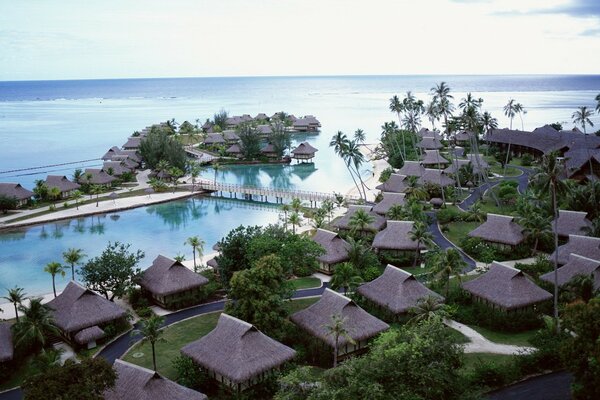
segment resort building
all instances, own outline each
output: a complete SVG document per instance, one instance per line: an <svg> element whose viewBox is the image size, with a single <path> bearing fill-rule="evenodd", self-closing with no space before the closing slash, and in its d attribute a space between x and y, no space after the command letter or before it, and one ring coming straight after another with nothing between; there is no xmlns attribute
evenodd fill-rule
<svg viewBox="0 0 600 400"><path fill-rule="evenodd" d="M311 239L315 242L322 246L326 253L318 257L319 266L321 271L327 274L332 274L334 271L335 265L349 260L348 252L350 245L336 233L323 229L318 228L315 234Z"/></svg>
<svg viewBox="0 0 600 400"><path fill-rule="evenodd" d="M312 146L307 142L301 142L296 148L291 151L292 157L293 159L304 162L311 162L315 155L318 150Z"/></svg>
<svg viewBox="0 0 600 400"><path fill-rule="evenodd" d="M350 223L354 214L360 210L365 212L372 217L372 221L363 229L357 229L365 233L372 232L377 232L384 228L386 224L385 218L378 214L372 211L373 207L364 205L351 205L346 213L340 218L333 222L333 226L339 230L344 230L349 231L355 229Z"/></svg>
<svg viewBox="0 0 600 400"><path fill-rule="evenodd" d="M207 121L201 126L201 130L205 133L213 133L213 125L209 120L205 120Z"/></svg>
<svg viewBox="0 0 600 400"><path fill-rule="evenodd" d="M445 158L440 154L439 150L424 150L424 154L421 158L421 164L426 167L429 166L434 166L437 168L438 166L445 167L451 162Z"/></svg>
<svg viewBox="0 0 600 400"><path fill-rule="evenodd" d="M474 133L466 130L461 130L463 131L458 132L453 135L454 143L462 145L466 145L470 143L471 138L475 137Z"/></svg>
<svg viewBox="0 0 600 400"><path fill-rule="evenodd" d="M377 251L383 250L399 255L410 253L415 254L417 250L419 251L427 249L423 243L419 243L411 238L411 232L414 226L414 221L398 221L388 220L386 228L376 234L372 246Z"/></svg>
<svg viewBox="0 0 600 400"><path fill-rule="evenodd" d="M416 147L423 149L428 149L432 150L439 149L443 148L443 146L439 139L435 137L425 136L416 144Z"/></svg>
<svg viewBox="0 0 600 400"><path fill-rule="evenodd" d="M186 267L180 262L161 255L158 255L150 267L143 272L138 283L145 294L151 297L152 301L164 308L171 309L181 308L197 304L202 300L202 287L208 283L207 278L192 271Z"/></svg>
<svg viewBox="0 0 600 400"><path fill-rule="evenodd" d="M375 317L365 311L349 298L327 288L317 302L306 308L293 314L290 318L292 322L307 332L321 343L331 349L335 348L335 337L328 332L326 326L331 324L334 317L339 315L344 321L344 327L353 341L349 341L347 337L338 337L338 357L343 358L366 351L368 340L389 329L389 325Z"/></svg>
<svg viewBox="0 0 600 400"><path fill-rule="evenodd" d="M432 131L427 128L421 128L417 133L418 138L430 137L434 138L437 142L441 140L441 136L439 132L437 131Z"/></svg>
<svg viewBox="0 0 600 400"><path fill-rule="evenodd" d="M239 159L243 158L243 154L241 150L240 145L236 143L236 144L231 145L230 147L226 149L226 153L231 156Z"/></svg>
<svg viewBox="0 0 600 400"><path fill-rule="evenodd" d="M257 117L254 117L254 120L259 120L257 121L263 120L268 121L269 119L269 117L264 113L260 113L255 116Z"/></svg>
<svg viewBox="0 0 600 400"><path fill-rule="evenodd" d="M558 286L561 287L570 282L575 276L579 275L592 276L594 284L594 289L596 290L600 289L600 260L596 260L571 253L566 264L557 269L557 275ZM540 279L552 284L554 284L554 270L540 276Z"/></svg>
<svg viewBox="0 0 600 400"><path fill-rule="evenodd" d="M119 177L126 173L131 173L132 171L125 163L118 161L105 161L103 164L102 170L111 176Z"/></svg>
<svg viewBox="0 0 600 400"><path fill-rule="evenodd" d="M370 282L364 284L358 287L357 292L362 296L386 312L396 317L407 314L412 308L416 307L421 300L431 296L443 301L443 297L432 291L420 282L411 274L399 268L388 264L385 269L382 275Z"/></svg>
<svg viewBox="0 0 600 400"><path fill-rule="evenodd" d="M50 190L57 187L61 194L61 198L65 199L71 196L74 192L80 188L80 184L70 181L66 176L52 175L48 175L45 181L46 186Z"/></svg>
<svg viewBox="0 0 600 400"><path fill-rule="evenodd" d="M285 363L294 358L296 351L278 342L259 331L255 326L224 313L219 318L217 326L206 335L182 348L181 353L185 356L189 357L211 377L226 387L236 392L240 392L262 381Z"/></svg>
<svg viewBox="0 0 600 400"><path fill-rule="evenodd" d="M118 359L113 363L113 368L117 376L114 387L104 392L103 397L104 400L124 400L128 399L135 400L159 399L178 400L206 400L207 396L203 394L176 383L163 377L157 372Z"/></svg>
<svg viewBox="0 0 600 400"><path fill-rule="evenodd" d="M561 238L568 238L569 235L579 235L586 236L586 229L592 226L591 221L587 219L587 212L582 212L566 210L558 210L558 218L551 224L553 233L555 230L555 221L556 223L556 231Z"/></svg>
<svg viewBox="0 0 600 400"><path fill-rule="evenodd" d="M483 170L489 169L489 165L487 161L484 158L477 154L470 153L466 155L466 158L470 161L473 166L474 170L478 171L480 167Z"/></svg>
<svg viewBox="0 0 600 400"><path fill-rule="evenodd" d="M217 145L222 145L226 144L226 142L222 134L218 133L212 133L207 135L207 136L204 140L204 144L208 146Z"/></svg>
<svg viewBox="0 0 600 400"><path fill-rule="evenodd" d="M113 156L116 156L121 154L121 148L120 150L117 146L113 146L103 155L101 159L105 161L111 160Z"/></svg>
<svg viewBox="0 0 600 400"><path fill-rule="evenodd" d="M472 280L464 283L461 285L463 289L471 294L475 300L483 303L493 308L508 312L527 310L542 302L552 299L552 295L538 286L532 281L521 271L512 267L497 262L493 262L487 272Z"/></svg>
<svg viewBox="0 0 600 400"><path fill-rule="evenodd" d="M130 156L128 155L123 154L121 155L116 155L111 157L110 160L104 160L107 161L120 162L127 168L132 171L137 168L139 167L139 161L137 161Z"/></svg>
<svg viewBox="0 0 600 400"><path fill-rule="evenodd" d="M423 170L423 174L419 177L418 182L420 185L424 185L428 183L436 185L443 187L449 186L453 186L455 182L452 178L447 175L443 170L427 168Z"/></svg>
<svg viewBox="0 0 600 400"><path fill-rule="evenodd" d="M120 150L118 155L125 156L138 163L138 165L142 161L141 157L136 150Z"/></svg>
<svg viewBox="0 0 600 400"><path fill-rule="evenodd" d="M586 180L590 181L597 180L600 176L600 149L579 148L575 148L564 153L566 174L568 178L580 181Z"/></svg>
<svg viewBox="0 0 600 400"><path fill-rule="evenodd" d="M269 143L264 147L260 150L262 155L268 158L269 159L273 159L273 160L281 158L279 157L281 156L277 153L273 144Z"/></svg>
<svg viewBox="0 0 600 400"><path fill-rule="evenodd" d="M262 124L255 127L259 135L262 136L267 136L272 133L272 129L271 125L267 124Z"/></svg>
<svg viewBox="0 0 600 400"><path fill-rule="evenodd" d="M111 187L112 183L116 181L117 178L108 174L107 172L102 169L85 169L82 175L79 180L79 184L90 184L108 187Z"/></svg>
<svg viewBox="0 0 600 400"><path fill-rule="evenodd" d="M297 131L304 132L313 132L318 131L321 126L320 122L313 116L305 116L305 117L297 119L293 123L293 129Z"/></svg>
<svg viewBox="0 0 600 400"><path fill-rule="evenodd" d="M549 257L550 262L554 262L556 254L558 252L558 264L563 265L568 262L570 254L577 254L581 256L597 260L600 260L600 238L577 235L569 235L567 243L557 248Z"/></svg>
<svg viewBox="0 0 600 400"><path fill-rule="evenodd" d="M19 207L25 206L34 194L33 192L24 188L18 183L0 183L0 196L4 196L16 199L16 206Z"/></svg>
<svg viewBox="0 0 600 400"><path fill-rule="evenodd" d="M121 323L125 321L127 312L114 303L71 280L62 293L47 303L51 311L55 325L59 328L63 337L68 341L78 346L90 348L96 347L97 342L106 335L102 328L113 323Z"/></svg>
<svg viewBox="0 0 600 400"><path fill-rule="evenodd" d="M129 137L127 141L122 147L123 150L138 150L141 144L143 137L139 136L135 137Z"/></svg>
<svg viewBox="0 0 600 400"><path fill-rule="evenodd" d="M397 174L407 176L413 176L420 177L425 173L425 168L417 161L405 161L403 166L397 172Z"/></svg>
<svg viewBox="0 0 600 400"><path fill-rule="evenodd" d="M475 229L468 233L468 236L482 239L484 241L501 248L511 248L518 245L524 241L525 237L521 226L514 222L514 217L510 216L488 213L486 221Z"/></svg>
<svg viewBox="0 0 600 400"><path fill-rule="evenodd" d="M14 356L14 351L13 338L12 333L11 324L4 322L0 322L0 365L12 361Z"/></svg>
<svg viewBox="0 0 600 400"><path fill-rule="evenodd" d="M226 130L222 132L222 135L224 139L227 143L231 144L239 142L240 138L234 130Z"/></svg>
<svg viewBox="0 0 600 400"><path fill-rule="evenodd" d="M408 187L408 183L405 175L395 174L391 174L388 179L383 183L374 188L383 192L387 192L400 193L405 191Z"/></svg>
<svg viewBox="0 0 600 400"><path fill-rule="evenodd" d="M383 197L381 201L373 206L373 211L378 214L385 216L392 207L396 205L400 205L403 206L406 202L406 197L405 193L383 192L382 195Z"/></svg>

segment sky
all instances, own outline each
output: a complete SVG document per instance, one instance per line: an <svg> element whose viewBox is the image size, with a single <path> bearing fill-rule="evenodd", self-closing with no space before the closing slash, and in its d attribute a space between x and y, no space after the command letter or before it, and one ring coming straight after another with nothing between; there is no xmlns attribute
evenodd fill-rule
<svg viewBox="0 0 600 400"><path fill-rule="evenodd" d="M0 80L90 79L101 78L236 76L463 74L600 74L600 0L189 0L30 0L24 1L0 0Z"/></svg>

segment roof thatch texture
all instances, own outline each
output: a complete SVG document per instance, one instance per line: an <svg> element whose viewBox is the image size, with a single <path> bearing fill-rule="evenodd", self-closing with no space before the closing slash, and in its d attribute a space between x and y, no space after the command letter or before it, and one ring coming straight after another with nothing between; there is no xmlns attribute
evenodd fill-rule
<svg viewBox="0 0 600 400"><path fill-rule="evenodd" d="M233 154L241 154L242 152L240 147L238 143L231 145L226 151L226 153Z"/></svg>
<svg viewBox="0 0 600 400"><path fill-rule="evenodd" d="M454 185L454 181L452 178L445 174L443 170L427 168L419 178L418 182L422 185L428 183L442 186L442 187Z"/></svg>
<svg viewBox="0 0 600 400"><path fill-rule="evenodd" d="M582 169L586 169L591 161L592 164L595 171L597 166L600 162L600 149L590 149L581 147L579 148L574 148L566 152L565 152L564 156L566 160L565 164L567 175L570 177L574 175Z"/></svg>
<svg viewBox="0 0 600 400"><path fill-rule="evenodd" d="M148 369L117 359L113 365L117 378L115 385L112 389L105 391L103 399L108 400L206 400L208 396L183 386L163 377L158 373Z"/></svg>
<svg viewBox="0 0 600 400"><path fill-rule="evenodd" d="M14 350L12 334L11 325L5 322L0 322L0 362L4 362L12 360L14 356Z"/></svg>
<svg viewBox="0 0 600 400"><path fill-rule="evenodd" d="M125 155L127 156L138 163L141 162L141 157L136 150L120 150L119 153L121 155Z"/></svg>
<svg viewBox="0 0 600 400"><path fill-rule="evenodd" d="M139 284L144 289L154 294L161 296L166 296L183 291L197 288L208 283L207 278L192 271L179 262L164 256L158 255L150 267L143 272Z"/></svg>
<svg viewBox="0 0 600 400"><path fill-rule="evenodd" d="M445 158L440 154L439 150L424 150L424 154L421 158L421 164L426 165L447 164L451 162Z"/></svg>
<svg viewBox="0 0 600 400"><path fill-rule="evenodd" d="M267 124L262 124L264 125L258 125L256 128L258 134L263 135L268 135L268 134L272 133L272 129L271 125Z"/></svg>
<svg viewBox="0 0 600 400"><path fill-rule="evenodd" d="M454 139L454 140L458 141L463 142L469 141L475 135L471 132L466 130L463 130L458 132L453 135Z"/></svg>
<svg viewBox="0 0 600 400"><path fill-rule="evenodd" d="M121 148L120 150L117 146L113 146L103 155L101 159L104 160L109 160L114 156L120 154Z"/></svg>
<svg viewBox="0 0 600 400"><path fill-rule="evenodd" d="M375 187L378 190L385 192L389 192L400 193L405 191L408 187L406 177L405 175L391 174L387 181Z"/></svg>
<svg viewBox="0 0 600 400"><path fill-rule="evenodd" d="M267 120L270 118L264 113L258 113L254 119L257 120Z"/></svg>
<svg viewBox="0 0 600 400"><path fill-rule="evenodd" d="M218 260L217 262L216 257L214 257L207 261L206 265L214 269L217 269L218 267Z"/></svg>
<svg viewBox="0 0 600 400"><path fill-rule="evenodd" d="M105 161L103 164L102 170L108 174L112 169L112 176L120 176L124 174L125 173L131 172L131 169L126 166L125 163L123 163L119 161Z"/></svg>
<svg viewBox="0 0 600 400"><path fill-rule="evenodd" d="M319 150L315 148L307 142L301 142L296 148L292 150L292 154L295 155L315 155L313 154Z"/></svg>
<svg viewBox="0 0 600 400"><path fill-rule="evenodd" d="M489 168L489 165L487 161L481 156L477 157L477 154L469 153L465 156L472 164L474 169L476 170L480 167L483 169Z"/></svg>
<svg viewBox="0 0 600 400"><path fill-rule="evenodd" d="M565 285L574 277L578 275L584 275L588 276L592 275L594 282L594 289L600 289L600 260L595 260L572 253L569 255L568 262L557 270L557 279L559 287ZM554 270L540 276L541 279L554 285Z"/></svg>
<svg viewBox="0 0 600 400"><path fill-rule="evenodd" d="M487 213L487 221L468 233L468 236L482 239L486 241L510 245L519 245L524 239L523 228L514 222L514 217L510 216Z"/></svg>
<svg viewBox="0 0 600 400"><path fill-rule="evenodd" d="M138 136L136 137L129 137L126 143L122 146L124 150L125 149L137 149L140 147L141 143L142 137Z"/></svg>
<svg viewBox="0 0 600 400"><path fill-rule="evenodd" d="M440 141L440 140L435 138L435 137L424 136L416 145L418 147L424 149L441 149L443 146Z"/></svg>
<svg viewBox="0 0 600 400"><path fill-rule="evenodd" d="M411 232L414 225L414 221L396 221L388 220L386 228L376 234L372 246L374 248L384 250L407 250L416 251L417 248L422 249L426 248L423 243L417 244L417 241L411 239Z"/></svg>
<svg viewBox="0 0 600 400"><path fill-rule="evenodd" d="M273 144L270 143L268 144L260 150L262 154L275 154L275 148Z"/></svg>
<svg viewBox="0 0 600 400"><path fill-rule="evenodd" d="M336 233L323 229L318 228L312 240L322 246L326 252L317 259L320 261L327 264L333 264L349 260L348 253L350 245Z"/></svg>
<svg viewBox="0 0 600 400"><path fill-rule="evenodd" d="M497 262L493 262L487 272L473 280L463 283L462 288L474 295L508 310L520 308L551 299L553 295L539 287L527 277L519 270Z"/></svg>
<svg viewBox="0 0 600 400"><path fill-rule="evenodd" d="M344 325L350 337L356 342L369 339L388 329L389 325L368 313L361 308L349 298L342 295L330 289L326 289L318 302L315 303L303 310L297 312L290 317L293 322L331 347L335 347L335 337L329 333L326 326L330 325L334 316L341 316L345 321ZM339 346L344 346L349 340L344 337L339 337Z"/></svg>
<svg viewBox="0 0 600 400"><path fill-rule="evenodd" d="M15 198L18 200L25 200L33 196L33 192L24 188L18 183L0 183L0 195Z"/></svg>
<svg viewBox="0 0 600 400"><path fill-rule="evenodd" d="M586 235L584 228L589 227L592 225L591 221L587 219L587 212L581 212L565 210L558 210L559 215L556 222L557 224L557 232L559 236L580 235ZM553 233L555 225L553 221L552 226Z"/></svg>
<svg viewBox="0 0 600 400"><path fill-rule="evenodd" d="M135 169L139 166L139 162L134 159L128 155L115 155L110 158L110 159L105 161L110 161L121 162L123 165L131 170Z"/></svg>
<svg viewBox="0 0 600 400"><path fill-rule="evenodd" d="M210 145L217 144L223 144L226 142L222 134L216 133L212 133L207 135L206 139L204 140L204 144Z"/></svg>
<svg viewBox="0 0 600 400"><path fill-rule="evenodd" d="M96 325L84 329L77 333L74 337L75 340L78 344L83 345L102 338L105 336L105 332L100 328Z"/></svg>
<svg viewBox="0 0 600 400"><path fill-rule="evenodd" d="M383 192L383 199L378 203L373 206L373 211L381 215L386 215L390 208L396 204L400 205L404 205L406 201L405 193Z"/></svg>
<svg viewBox="0 0 600 400"><path fill-rule="evenodd" d="M548 125L537 129L532 132L504 129L498 129L492 130L486 135L485 140L495 143L500 143L518 145L536 150L542 153L548 154L553 151L564 149L574 150L579 148L594 149L600 147L600 137L592 135L585 135L575 131L557 131Z"/></svg>
<svg viewBox="0 0 600 400"><path fill-rule="evenodd" d="M61 294L47 303L51 310L56 325L62 330L69 333L73 333L78 331L96 325L100 325L124 317L127 313L117 305L92 291L85 288L72 280Z"/></svg>
<svg viewBox="0 0 600 400"><path fill-rule="evenodd" d="M440 133L437 131L432 131L427 128L422 128L417 132L417 136L420 138L427 137L432 137L439 141L441 138Z"/></svg>
<svg viewBox="0 0 600 400"><path fill-rule="evenodd" d="M239 141L241 139L240 138L235 131L231 130L227 130L222 132L222 135L225 140L229 142Z"/></svg>
<svg viewBox="0 0 600 400"><path fill-rule="evenodd" d="M106 185L114 182L117 178L108 174L107 172L101 169L93 169L87 168L89 169L85 169L80 179L80 183L87 183L99 185ZM87 180L88 173L91 177L90 181Z"/></svg>
<svg viewBox="0 0 600 400"><path fill-rule="evenodd" d="M467 166L470 162L469 160L459 159L452 159L450 165L443 170L445 174L456 174L462 167Z"/></svg>
<svg viewBox="0 0 600 400"><path fill-rule="evenodd" d="M183 347L181 353L192 358L195 363L208 370L214 371L235 383L242 383L262 373L277 367L290 360L295 356L296 352L292 349L278 342L264 334L251 324L223 313L220 317L217 326L205 336Z"/></svg>
<svg viewBox="0 0 600 400"><path fill-rule="evenodd" d="M342 217L337 220L333 222L333 226L339 229L345 229L347 230L352 229L350 222L354 214L359 210L363 210L368 214L373 217L373 221L367 227L368 230L375 232L379 231L385 227L386 223L385 218L380 215L373 212L371 206L351 205L346 213Z"/></svg>
<svg viewBox="0 0 600 400"><path fill-rule="evenodd" d="M568 262L570 254L575 254L597 260L600 260L600 238L577 235L570 235L567 243L558 247L559 248L548 257L551 262L555 259L555 253L558 252L558 263L562 265Z"/></svg>
<svg viewBox="0 0 600 400"><path fill-rule="evenodd" d="M401 168L396 172L400 175L409 176L414 176L421 177L424 173L425 172L425 168L417 161L405 161L405 162L402 168Z"/></svg>
<svg viewBox="0 0 600 400"><path fill-rule="evenodd" d="M420 300L430 296L435 297L443 301L443 297L429 289L415 278L413 275L403 270L391 265L387 265L382 275L370 282L363 284L357 289L358 293L378 305L388 309L395 314L400 314L409 312L411 308L415 307Z"/></svg>

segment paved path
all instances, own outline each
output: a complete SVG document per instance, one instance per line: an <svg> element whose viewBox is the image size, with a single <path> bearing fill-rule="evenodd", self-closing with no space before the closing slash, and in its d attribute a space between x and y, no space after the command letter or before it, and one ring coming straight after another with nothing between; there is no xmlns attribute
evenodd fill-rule
<svg viewBox="0 0 600 400"><path fill-rule="evenodd" d="M568 400L572 399L570 388L573 378L572 374L565 371L561 371L531 378L515 384L499 389L488 394L487 399L490 400Z"/></svg>
<svg viewBox="0 0 600 400"><path fill-rule="evenodd" d="M526 354L534 351L536 348L503 344L492 342L476 331L468 326L453 320L445 320L444 324L458 331L468 338L471 341L465 345L465 353L487 353L511 355Z"/></svg>
<svg viewBox="0 0 600 400"><path fill-rule="evenodd" d="M433 241L443 250L450 248L454 248L460 253L463 260L467 263L467 267L465 268L464 272L468 272L474 270L476 267L476 262L459 248L447 239L442 233L439 228L437 221L436 214L433 212L429 212L426 214L430 217L431 221L429 225L429 230L433 237Z"/></svg>

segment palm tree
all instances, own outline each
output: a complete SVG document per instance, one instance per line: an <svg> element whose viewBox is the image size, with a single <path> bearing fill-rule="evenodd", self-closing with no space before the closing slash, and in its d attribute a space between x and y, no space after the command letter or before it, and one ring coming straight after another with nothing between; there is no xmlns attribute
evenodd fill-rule
<svg viewBox="0 0 600 400"><path fill-rule="evenodd" d="M422 200L426 200L428 196L427 191L423 187L419 186L418 177L414 176L408 176L407 179L407 184L406 195L408 199Z"/></svg>
<svg viewBox="0 0 600 400"><path fill-rule="evenodd" d="M63 255L63 259L66 263L70 264L72 273L72 280L75 280L74 275L75 265L79 263L85 255L83 252L83 249L71 248L70 247L67 251L63 252L62 257Z"/></svg>
<svg viewBox="0 0 600 400"><path fill-rule="evenodd" d="M510 99L507 104L503 107L504 115L510 118L510 128L512 131L512 123L513 119L518 111L516 107L517 104L514 99Z"/></svg>
<svg viewBox="0 0 600 400"><path fill-rule="evenodd" d="M585 226L583 229L586 235L589 236L596 237L600 237L600 217L596 217L596 218L592 220L592 222L591 226Z"/></svg>
<svg viewBox="0 0 600 400"><path fill-rule="evenodd" d="M280 209L284 214L284 230L287 230L288 218L287 214L291 209L290 205L288 204L283 204Z"/></svg>
<svg viewBox="0 0 600 400"><path fill-rule="evenodd" d="M156 365L155 346L156 342L165 341L162 337L163 331L161 328L164 322L164 317L156 315L152 315L150 318L145 319L140 322L140 328L135 332L143 335L142 343L149 342L151 345L152 352L153 370L156 371L157 369Z"/></svg>
<svg viewBox="0 0 600 400"><path fill-rule="evenodd" d="M186 245L190 245L192 247L194 263L194 271L197 271L196 256L196 252L200 258L203 256L203 252L205 243L206 242L197 236L193 236L187 238L184 244Z"/></svg>
<svg viewBox="0 0 600 400"><path fill-rule="evenodd" d="M334 152L344 160L347 168L351 175L353 181L356 187L359 192L360 197L362 198L362 193L358 184L356 180L353 172L350 166L351 165L351 161L348 156L348 149L350 145L350 141L347 137L342 131L338 131L330 140L329 146L334 148Z"/></svg>
<svg viewBox="0 0 600 400"><path fill-rule="evenodd" d="M402 119L401 114L406 111L403 103L402 103L397 95L394 95L390 100L389 108L391 112L396 113L399 121L399 125L402 125ZM402 135L402 149L401 154L404 161L406 158L406 149L404 135Z"/></svg>
<svg viewBox="0 0 600 400"><path fill-rule="evenodd" d="M79 204L80 201L83 196L82 192L78 190L76 190L72 193L71 198L75 201L76 207L77 211L78 210Z"/></svg>
<svg viewBox="0 0 600 400"><path fill-rule="evenodd" d="M331 223L331 218L333 213L334 207L334 203L329 199L327 199L322 202L321 207L325 212L328 219L328 222Z"/></svg>
<svg viewBox="0 0 600 400"><path fill-rule="evenodd" d="M362 176L360 172L360 169L365 160L363 155L355 139L349 142L346 151L346 163L349 165L354 167L354 172L359 181L360 182L364 197L363 197L366 201L366 189L368 189L362 179Z"/></svg>
<svg viewBox="0 0 600 400"><path fill-rule="evenodd" d="M518 223L523 229L523 233L529 238L534 239L534 245L532 250L533 254L536 254L539 241L548 238L551 234L551 223L550 219L541 214L539 211L534 211L525 215L518 219Z"/></svg>
<svg viewBox="0 0 600 400"><path fill-rule="evenodd" d="M160 175L163 175L169 170L170 166L169 162L165 160L161 160L157 163L156 167L156 171L159 173L163 173Z"/></svg>
<svg viewBox="0 0 600 400"><path fill-rule="evenodd" d="M419 258L421 248L421 244L428 246L432 244L433 238L432 234L428 231L428 227L423 223L419 221L415 221L412 229L410 233L410 239L417 242L417 248L415 252L415 256L413 264L413 267L416 267L418 258Z"/></svg>
<svg viewBox="0 0 600 400"><path fill-rule="evenodd" d="M299 213L295 212L293 212L289 217L289 223L292 224L293 230L293 234L297 233L296 232L296 226L300 226L302 219Z"/></svg>
<svg viewBox="0 0 600 400"><path fill-rule="evenodd" d="M445 287L445 296L448 297L450 279L452 276L456 276L460 284L461 281L461 274L467 264L463 259L459 251L453 248L447 248L449 249L436 251L431 255L434 268L433 269L434 273L437 278Z"/></svg>
<svg viewBox="0 0 600 400"><path fill-rule="evenodd" d="M600 94L596 95L595 99L597 103L597 104L595 108L596 112L599 113L600 113Z"/></svg>
<svg viewBox="0 0 600 400"><path fill-rule="evenodd" d="M42 298L31 298L29 306L19 305L18 310L22 313L22 317L18 324L15 324L14 328L15 346L19 348L32 346L33 347L44 346L46 343L46 334L58 334L58 331L54 324L51 312L48 306L42 303Z"/></svg>
<svg viewBox="0 0 600 400"><path fill-rule="evenodd" d="M50 198L51 199L55 201L60 199L61 195L61 192L59 188L57 187L52 187L51 189L50 187L48 194Z"/></svg>
<svg viewBox="0 0 600 400"><path fill-rule="evenodd" d="M454 110L454 107L450 100L454 98L450 93L450 87L443 81L431 89L433 96L433 100L438 103L438 108L439 114L444 117L444 127L446 131L446 135L448 132L448 116L451 115Z"/></svg>
<svg viewBox="0 0 600 400"><path fill-rule="evenodd" d="M16 323L19 324L18 306L26 299L24 289L16 286L13 288L8 290L8 296L1 297L14 305L15 314L16 318Z"/></svg>
<svg viewBox="0 0 600 400"><path fill-rule="evenodd" d="M431 295L426 297L419 299L416 306L410 309L409 313L414 316L408 321L411 323L417 323L425 320L429 320L433 318L442 317L446 317L448 314L446 310L446 307L439 298Z"/></svg>
<svg viewBox="0 0 600 400"><path fill-rule="evenodd" d="M572 297L573 297L572 301L580 299L586 303L587 303L599 292L594 287L594 279L593 275L589 274L589 275L580 274L575 276L566 284L564 288L567 293Z"/></svg>
<svg viewBox="0 0 600 400"><path fill-rule="evenodd" d="M364 209L359 209L350 217L349 224L353 232L364 231L368 230L369 225L374 221L374 217L366 212Z"/></svg>
<svg viewBox="0 0 600 400"><path fill-rule="evenodd" d="M390 207L390 208L387 213L386 216L389 220L400 221L404 220L406 214L404 208L401 204L395 204Z"/></svg>
<svg viewBox="0 0 600 400"><path fill-rule="evenodd" d="M481 123L482 125L487 139L492 129L497 129L498 125L498 122L496 118L492 117L492 115L487 111L486 111L482 114L481 119ZM487 142L486 152L486 156L488 154L489 144L489 139Z"/></svg>
<svg viewBox="0 0 600 400"><path fill-rule="evenodd" d="M355 342L350 335L349 331L345 326L346 319L340 315L333 315L331 319L331 323L324 326L327 332L327 336L334 336L334 351L333 368L337 367L338 361L338 356L339 338L345 338L349 343L354 344Z"/></svg>
<svg viewBox="0 0 600 400"><path fill-rule="evenodd" d="M217 173L218 171L223 169L223 167L217 162L216 162L212 164L212 166L214 173L214 182L213 182L216 186Z"/></svg>
<svg viewBox="0 0 600 400"><path fill-rule="evenodd" d="M357 129L354 134L354 141L359 144L363 144L365 142L366 138L366 136L363 130L361 129Z"/></svg>
<svg viewBox="0 0 600 400"><path fill-rule="evenodd" d="M347 294L350 288L354 288L359 285L362 281L362 279L354 267L350 262L344 262L336 265L334 273L330 283L332 288L336 290L340 288L344 288L344 295L348 295Z"/></svg>
<svg viewBox="0 0 600 400"><path fill-rule="evenodd" d="M527 112L524 108L524 107L521 103L517 103L513 105L516 112L519 116L522 124L522 132L524 129L523 119L522 115L527 113Z"/></svg>
<svg viewBox="0 0 600 400"><path fill-rule="evenodd" d="M426 105L425 109L425 113L427 116L432 125L432 129L435 130L435 121L439 119L439 110L438 105L436 100L432 100Z"/></svg>
<svg viewBox="0 0 600 400"><path fill-rule="evenodd" d="M55 278L57 274L61 275L63 278L65 275L64 267L59 263L57 262L49 262L44 269L44 272L51 274L52 278L52 282L54 297L57 297L55 283Z"/></svg>
<svg viewBox="0 0 600 400"><path fill-rule="evenodd" d="M198 164L197 163L193 163L190 168L190 173L192 184L191 192L192 190L192 193L195 189L195 184L197 179L202 171L202 167Z"/></svg>
<svg viewBox="0 0 600 400"><path fill-rule="evenodd" d="M586 133L586 126L588 125L593 128L594 125L590 118L593 114L593 111L586 106L583 106L578 109L572 114L573 123L577 125L577 123L581 125L585 135Z"/></svg>
<svg viewBox="0 0 600 400"><path fill-rule="evenodd" d="M99 185L92 185L90 189L90 194L96 196L96 207L100 206L99 205L99 194L102 193L102 187Z"/></svg>
<svg viewBox="0 0 600 400"><path fill-rule="evenodd" d="M299 213L302 209L302 201L298 198L293 198L290 205L291 209L295 212Z"/></svg>

